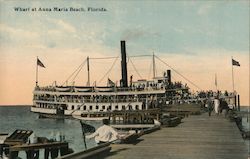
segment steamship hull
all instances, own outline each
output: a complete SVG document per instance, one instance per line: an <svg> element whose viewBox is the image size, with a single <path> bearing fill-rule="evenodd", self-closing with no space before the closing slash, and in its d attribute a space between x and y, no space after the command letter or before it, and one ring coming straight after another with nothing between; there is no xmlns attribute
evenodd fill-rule
<svg viewBox="0 0 250 159"><path fill-rule="evenodd" d="M165 93L165 91L163 88L152 90L139 90L128 88L125 91L124 88L112 88L116 90L111 92L110 91L106 92L105 91L99 92L94 91L90 92L78 92L74 91L70 92L61 92L46 90L41 91L41 88L37 88L34 92L34 98L33 100L34 104L31 108L31 111L40 114L40 117L65 118L72 117L79 118L87 120L100 120L108 117L108 112L116 111L129 110L146 110L159 107L159 104L163 102Z"/></svg>

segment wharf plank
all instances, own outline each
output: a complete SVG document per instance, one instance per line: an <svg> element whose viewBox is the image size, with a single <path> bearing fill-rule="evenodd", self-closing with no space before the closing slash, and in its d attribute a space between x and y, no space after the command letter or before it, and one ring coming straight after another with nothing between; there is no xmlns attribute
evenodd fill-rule
<svg viewBox="0 0 250 159"><path fill-rule="evenodd" d="M38 149L53 148L68 147L68 143L66 142L54 142L50 143L43 143L29 144L25 144L12 146L10 147L10 151L23 151L34 150Z"/></svg>
<svg viewBox="0 0 250 159"><path fill-rule="evenodd" d="M230 121L222 116L217 116L213 114L210 118L207 113L199 115L195 116L189 116L188 118L184 118L182 123L176 127L164 128L160 130L153 133L142 136L140 142L134 145L129 144L123 145L112 145L112 149L110 155L104 159L174 159L216 159L214 158L223 159L247 159L249 155L248 153L247 144L248 140L243 140L240 132L235 123Z"/></svg>

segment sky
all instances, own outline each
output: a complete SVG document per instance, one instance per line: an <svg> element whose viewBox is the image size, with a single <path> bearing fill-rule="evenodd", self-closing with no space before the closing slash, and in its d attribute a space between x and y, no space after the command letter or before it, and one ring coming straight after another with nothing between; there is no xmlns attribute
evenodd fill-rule
<svg viewBox="0 0 250 159"><path fill-rule="evenodd" d="M147 0L109 1L100 1L74 0L70 1L56 0L52 2L47 0L43 1L36 0L34 1L0 0L0 105L32 105L32 92L34 88L36 79L36 60L38 56L46 68L38 67L39 86L51 85L55 81L61 86L73 72L86 60L87 56L91 58L99 57L120 57L120 40L126 40L127 53L130 57L128 63L128 76L133 75L133 80L152 78L152 57L133 58L132 56L141 55L156 55L157 76L161 76L164 70L170 69L168 65L176 70L203 90L216 90L215 81L215 74L217 77L218 89L232 91L232 57L240 63L240 67L233 66L235 89L241 97L241 105L249 105L249 13L250 2L246 0L233 1L213 0L208 1L202 0L184 0L176 1L172 0L160 1ZM99 85L105 85L108 77L114 81L120 81L120 58L113 58L108 60L90 60L90 75L91 85L95 82ZM76 85L85 85L87 81L86 64L76 78L67 80L69 84L74 81ZM173 80L186 82L193 92L200 90L173 71L172 72ZM80 9L82 11L70 11L70 8ZM15 11L19 7L27 11ZM61 8L62 11L55 11L54 8ZM39 8L47 10L41 12ZM92 10L99 7L98 11ZM163 64L158 58L167 64ZM92 8L89 12L88 8Z"/></svg>

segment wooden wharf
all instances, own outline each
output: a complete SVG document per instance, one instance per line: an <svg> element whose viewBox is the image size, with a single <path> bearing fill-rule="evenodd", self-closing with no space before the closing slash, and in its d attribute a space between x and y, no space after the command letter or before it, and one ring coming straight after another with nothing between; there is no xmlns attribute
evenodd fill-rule
<svg viewBox="0 0 250 159"><path fill-rule="evenodd" d="M8 134L1 134L0 149L0 159L1 159L3 155L7 155L9 159L14 159L19 158L18 155L20 151L25 151L26 153L26 158L29 159L38 159L39 157L39 150L44 150L44 159L48 159L50 155L52 159L58 157L60 150L60 155L63 156L73 152L73 150L68 147L68 142L62 141L63 142L55 141L51 141L44 137L30 137L33 132L32 130L25 130L17 129L9 136L6 135Z"/></svg>
<svg viewBox="0 0 250 159"><path fill-rule="evenodd" d="M18 155L19 151L26 151L27 155L27 159L34 159L39 158L39 150L44 150L44 159L48 159L51 152L51 158L56 158L59 154L59 149L60 151L61 156L68 154L68 143L66 142L52 142L50 143L42 143L30 144L26 144L16 145L9 147L9 158L12 159L16 159Z"/></svg>
<svg viewBox="0 0 250 159"><path fill-rule="evenodd" d="M173 115L180 116L184 117L190 115L197 115L201 114L202 110L201 106L200 104L196 104L192 103L193 104L188 104L184 103L184 104L165 105L162 106L162 112L169 113Z"/></svg>
<svg viewBox="0 0 250 159"><path fill-rule="evenodd" d="M183 123L175 127L162 128L162 129L153 133L148 134L141 136L137 144L124 144L118 145L116 144L112 145L112 149L109 155L104 159L174 159L247 159L249 156L248 148L247 144L250 140L243 140L240 132L235 122L231 122L222 115L216 116L218 115L213 114L209 118L208 113L204 113L200 115L192 115L188 117L183 119Z"/></svg>
<svg viewBox="0 0 250 159"><path fill-rule="evenodd" d="M25 151L37 149L53 148L59 148L64 147L68 148L68 143L66 142L54 142L50 143L42 143L30 144L26 144L11 146L10 148L10 152L17 151Z"/></svg>

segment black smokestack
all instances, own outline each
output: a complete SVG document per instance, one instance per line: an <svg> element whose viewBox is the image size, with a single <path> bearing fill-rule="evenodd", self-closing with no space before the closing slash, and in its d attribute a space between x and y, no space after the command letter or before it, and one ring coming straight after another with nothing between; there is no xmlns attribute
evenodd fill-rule
<svg viewBox="0 0 250 159"><path fill-rule="evenodd" d="M122 76L121 83L121 87L128 87L127 78L127 69L126 54L126 45L125 41L121 41L121 60Z"/></svg>
<svg viewBox="0 0 250 159"><path fill-rule="evenodd" d="M167 70L168 85L169 84L171 84L171 70Z"/></svg>

